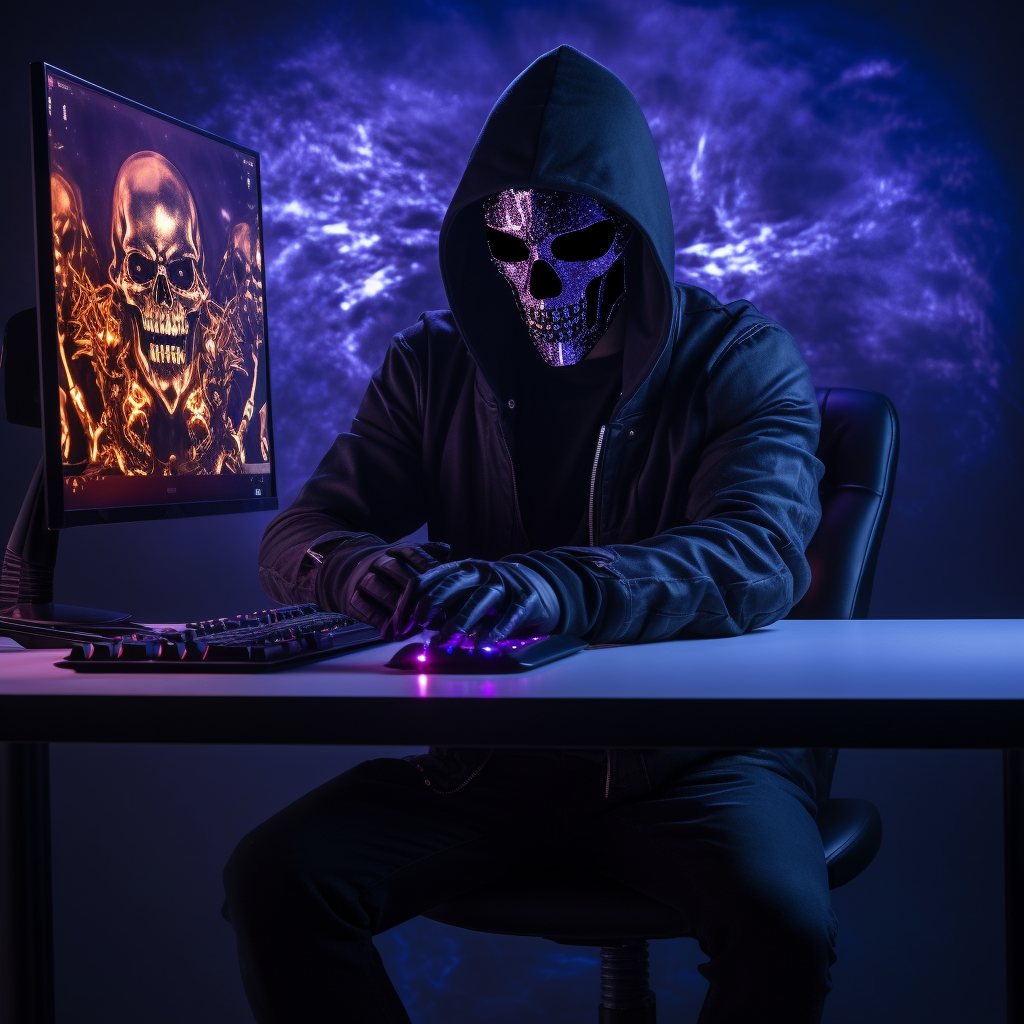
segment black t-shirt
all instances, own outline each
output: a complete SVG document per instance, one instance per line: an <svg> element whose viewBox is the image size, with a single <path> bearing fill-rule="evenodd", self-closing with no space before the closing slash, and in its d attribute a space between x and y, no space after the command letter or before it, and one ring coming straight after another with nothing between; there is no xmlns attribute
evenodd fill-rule
<svg viewBox="0 0 1024 1024"><path fill-rule="evenodd" d="M515 471L520 511L531 549L544 550L567 544L588 544L588 509L590 480L600 426L606 423L621 393L622 353L611 356L586 360L572 366L550 367L538 358L526 359L520 369L515 422Z"/></svg>

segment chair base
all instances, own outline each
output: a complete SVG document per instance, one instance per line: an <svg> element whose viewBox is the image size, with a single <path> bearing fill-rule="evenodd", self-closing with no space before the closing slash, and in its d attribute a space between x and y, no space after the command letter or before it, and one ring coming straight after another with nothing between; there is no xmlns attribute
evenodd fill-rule
<svg viewBox="0 0 1024 1024"><path fill-rule="evenodd" d="M598 1024L656 1024L656 1006L655 995L652 991L650 1002L646 1006L618 1009L611 1009L602 1004L598 1008Z"/></svg>
<svg viewBox="0 0 1024 1024"><path fill-rule="evenodd" d="M602 1002L599 1007L598 1024L656 1024L656 1005L655 994L649 989L649 949L646 939L601 947L601 986Z"/></svg>

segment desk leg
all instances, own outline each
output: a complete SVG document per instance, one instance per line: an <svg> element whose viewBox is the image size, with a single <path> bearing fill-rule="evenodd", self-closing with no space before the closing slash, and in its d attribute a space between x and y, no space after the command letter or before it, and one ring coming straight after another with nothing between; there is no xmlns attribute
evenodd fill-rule
<svg viewBox="0 0 1024 1024"><path fill-rule="evenodd" d="M1024 1024L1024 749L1003 749L1004 844L1007 998L1007 1024Z"/></svg>
<svg viewBox="0 0 1024 1024"><path fill-rule="evenodd" d="M50 838L49 750L46 744L0 743L0 1024L54 1024L52 912Z"/></svg>

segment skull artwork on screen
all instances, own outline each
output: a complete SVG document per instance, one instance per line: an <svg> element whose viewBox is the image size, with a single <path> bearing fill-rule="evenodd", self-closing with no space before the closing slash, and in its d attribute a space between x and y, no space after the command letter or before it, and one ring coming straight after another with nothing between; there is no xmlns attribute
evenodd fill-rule
<svg viewBox="0 0 1024 1024"><path fill-rule="evenodd" d="M625 250L633 229L629 222L588 196L569 192L529 189L510 189L487 198L482 206L492 262L509 283L528 332L541 357L551 366L574 365L585 358L604 334L625 293Z"/></svg>
<svg viewBox="0 0 1024 1024"><path fill-rule="evenodd" d="M248 224L240 222L229 229L226 250L213 286L207 275L201 226L193 194L180 170L159 152L139 151L125 159L114 181L110 237L113 256L105 275L77 188L57 170L51 174L51 200L61 376L61 437L65 465L77 467L72 482L94 476L240 472L246 460L246 434L254 416L263 332L263 302L259 247ZM255 422L260 435L255 458L269 458L264 407Z"/></svg>
<svg viewBox="0 0 1024 1024"><path fill-rule="evenodd" d="M200 308L210 294L204 271L202 243L194 200L182 176L169 161L157 153L141 152L127 158L115 180L111 240L114 254L109 276L129 307L137 311L134 352L136 364L149 386L172 415L191 381L196 357L195 328Z"/></svg>

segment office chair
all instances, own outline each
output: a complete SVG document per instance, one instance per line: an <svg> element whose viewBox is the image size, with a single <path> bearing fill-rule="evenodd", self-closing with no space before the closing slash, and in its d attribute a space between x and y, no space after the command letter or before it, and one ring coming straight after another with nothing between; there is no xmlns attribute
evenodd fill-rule
<svg viewBox="0 0 1024 1024"><path fill-rule="evenodd" d="M431 909L425 916L441 923L489 933L543 937L563 944L601 946L601 1000L598 1024L656 1024L656 996L649 988L648 939L690 936L686 920L678 911L609 879L590 875L540 871L492 883ZM790 613L790 618L866 618L877 558L891 499L898 455L899 431L895 406L882 394L845 388L823 388L816 391L822 422L817 455L826 468L819 489L823 517L806 553L812 570L812 586ZM873 803L858 799L826 799L819 808L817 823L822 839L831 890L847 883L867 868L881 843L881 819Z"/></svg>

